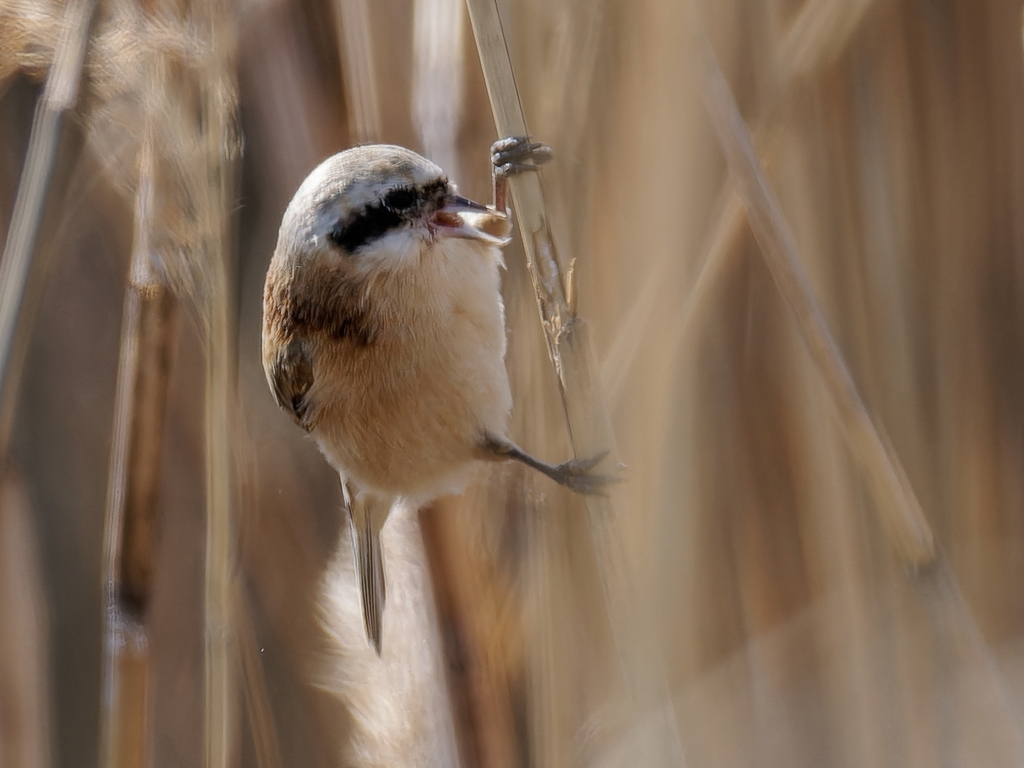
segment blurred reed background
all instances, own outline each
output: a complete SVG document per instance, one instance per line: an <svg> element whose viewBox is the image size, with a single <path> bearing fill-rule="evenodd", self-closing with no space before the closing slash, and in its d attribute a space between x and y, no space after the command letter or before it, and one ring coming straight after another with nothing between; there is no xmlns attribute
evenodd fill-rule
<svg viewBox="0 0 1024 768"><path fill-rule="evenodd" d="M18 330L4 348L0 428L0 766L56 766L652 766L1018 766L1024 764L1024 92L1020 3L996 0L714 0L693 11L685 0L503 0L499 5L530 131L557 151L543 175L552 229L590 337L624 475L603 514L519 467L485 468L465 496L393 516L386 533L390 586L382 660L364 640L337 477L270 399L258 356L262 285L283 210L302 177L327 155L361 141L407 144L439 161L470 198L489 198L487 148L496 136L467 10L460 0L102 1L0 0L0 228L6 235L0 321L20 306ZM519 238L508 250L505 288L516 441L543 457L561 460L572 448ZM15 197L24 166L42 178L51 159L53 180L38 217L32 263L20 291ZM779 207L761 184L730 111L734 96ZM77 96L76 38L87 47ZM813 343L822 318L836 347ZM918 502L928 526L907 526ZM809 279L793 281L793 256ZM720 65L730 90L715 89Z"/></svg>

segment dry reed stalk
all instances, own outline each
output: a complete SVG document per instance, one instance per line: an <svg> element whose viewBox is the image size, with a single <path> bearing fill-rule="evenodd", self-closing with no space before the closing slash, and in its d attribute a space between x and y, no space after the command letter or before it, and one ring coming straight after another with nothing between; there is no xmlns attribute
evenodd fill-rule
<svg viewBox="0 0 1024 768"><path fill-rule="evenodd" d="M164 9L167 16L141 14L131 5L118 8L100 41L116 64L97 87L100 104L93 118L102 126L108 101L117 109L136 98L146 106L146 134L140 139L141 179L119 178L118 173L131 168L130 161L111 165L115 178L126 188L136 187L137 200L144 201L152 240L147 249L136 246L136 257L157 259L144 264L162 284L191 306L204 344L206 377L204 400L206 518L204 593L204 758L206 766L228 766L237 743L238 652L258 765L272 768L280 763L279 748L252 624L236 578L233 443L235 434L236 354L230 225L230 211L236 199L234 164L240 146L234 121L237 94L233 72L233 19L226 3L205 3L191 7L191 18L177 19L177 9ZM152 46L143 54L144 74L138 75L139 57L118 60L126 38L140 34L151 38ZM130 551L121 561L131 567ZM130 534L123 547L133 546ZM131 517L124 525L129 535Z"/></svg>
<svg viewBox="0 0 1024 768"><path fill-rule="evenodd" d="M545 77L556 87L546 88L539 94L538 122L557 127L558 133L552 140L556 146L573 150L578 148L591 118L591 106L595 88L595 75L600 54L602 37L605 33L605 12L606 0L583 0L570 12L562 12L560 23L571 27L573 44L560 46L551 71ZM568 37L569 30L559 30Z"/></svg>
<svg viewBox="0 0 1024 768"><path fill-rule="evenodd" d="M216 279L210 290L212 304L208 318L205 426L207 502L205 601L206 661L206 768L226 768L230 765L236 716L233 600L235 564L235 526L233 514L233 471L231 457L231 406L234 387L234 345L227 274L227 210L225 190L215 167L213 184L217 186L209 201L219 213L220 237L206 253L211 262ZM208 101L204 105L208 119L216 120Z"/></svg>
<svg viewBox="0 0 1024 768"><path fill-rule="evenodd" d="M43 213L64 115L76 102L95 4L94 0L73 0L66 6L52 65L46 81L44 92L36 106L26 159L0 265L0 389L4 393L0 400L5 410L0 416L0 458L7 454L13 420L13 396L9 392L17 389L20 366L13 351L18 347L16 334L25 335L29 329L19 322L25 289L33 262L33 255Z"/></svg>
<svg viewBox="0 0 1024 768"><path fill-rule="evenodd" d="M1014 757L1014 764L1019 763L1022 755L1022 731L1019 716L1015 713L1007 682L998 670L993 652L985 642L971 613L955 582L948 560L940 553L935 557L934 565L916 574L911 583L917 603L925 608L929 621L926 633L934 646L931 674L936 689L966 687L963 683L970 681L970 692L958 691L956 695L963 698L958 709L945 705L937 707L935 715L942 738L954 742L970 730L969 719L962 717L962 712L985 710L984 721L999 744L995 751L1003 750ZM859 689L861 700L861 715L877 712L877 704L882 694L851 675L850 685ZM878 659L870 659L871 649L857 646L856 642L845 641L852 652L858 654L864 668ZM855 584L838 584L839 590L857 595L848 597L850 603L861 609L860 618L865 616ZM858 641L866 644L869 634L852 622L847 623L862 634ZM950 755L949 744L939 744L939 750L945 755ZM862 732L877 738L868 725L862 723ZM849 701L849 690L842 693L844 701ZM885 508L877 496L879 507Z"/></svg>
<svg viewBox="0 0 1024 768"><path fill-rule="evenodd" d="M23 479L10 465L0 467L0 641L0 764L7 768L44 768L51 764L50 715L52 708L48 694L51 687L48 670L49 636L43 575L32 523L34 517Z"/></svg>
<svg viewBox="0 0 1024 768"><path fill-rule="evenodd" d="M932 534L913 489L892 446L870 417L817 303L808 278L804 272L794 239L780 206L765 177L751 137L709 43L696 22L696 47L705 82L707 107L739 194L747 210L747 216L773 279L794 316L808 349L831 394L846 436L855 456L861 463L876 499L883 525L899 555L912 567L921 568L934 562L935 548Z"/></svg>
<svg viewBox="0 0 1024 768"><path fill-rule="evenodd" d="M425 155L446 170L450 178L462 179L457 142L464 99L464 22L465 10L462 0L415 0L413 15L413 72L412 105L413 121Z"/></svg>
<svg viewBox="0 0 1024 768"><path fill-rule="evenodd" d="M511 177L509 186L550 357L558 382L569 434L575 455L585 457L608 453L601 466L619 466L610 418L597 380L588 326L576 313L571 261L567 271L559 260L538 175L529 173ZM623 547L613 504L607 496L587 496L588 523L624 680L636 710L647 709L640 704L653 695L655 703L652 719L663 718L663 727L653 748L663 750L666 764L685 764L662 663L651 632L638 631L640 605ZM496 3L492 0L467 0L476 42L498 136L528 136L526 124ZM635 643L626 642L626 632L640 639Z"/></svg>
<svg viewBox="0 0 1024 768"><path fill-rule="evenodd" d="M889 540L905 562L921 569L912 582L918 602L925 610L940 662L934 669L937 683L948 676L970 680L973 689L988 708L986 715L992 729L999 734L1000 746L1019 759L1024 753L1024 732L1009 703L1007 686L960 593L946 558L935 552L932 535L912 489L891 446L870 420L815 302L787 224L765 178L751 140L705 38L699 41L708 88L707 105L756 237L778 287L797 320L818 373L824 378L831 401L839 412L841 429L870 480ZM942 733L951 734L961 731L957 712L942 706L937 715ZM871 700L871 692L861 687L862 707Z"/></svg>
<svg viewBox="0 0 1024 768"><path fill-rule="evenodd" d="M480 556L459 516L442 501L420 511L420 523L442 635L449 656L448 677L462 764L482 768L514 768L525 762L516 732L515 714L510 705L510 689L521 664L523 638L521 628L511 615L511 599L504 606L498 603L502 596L508 597L508 586L498 584L498 576L490 559Z"/></svg>
<svg viewBox="0 0 1024 768"><path fill-rule="evenodd" d="M972 729L980 729L981 738L964 764L1024 765L1024 725L1014 691L966 604L949 561L941 552L934 566L912 583L915 597L924 608L933 637L931 673L938 689L948 688L947 699L937 696L934 716L938 729L937 748L946 759L957 753L957 740L970 742Z"/></svg>
<svg viewBox="0 0 1024 768"><path fill-rule="evenodd" d="M148 129L141 151L140 174L136 190L135 233L127 291L125 297L104 536L103 579L105 597L104 703L101 713L101 764L115 768L140 768L149 762L149 702L150 652L145 620L151 592L164 427L174 331L175 303L151 243L152 217L155 179L152 134Z"/></svg>
<svg viewBox="0 0 1024 768"><path fill-rule="evenodd" d="M777 54L773 74L775 78L775 97L752 132L761 157L770 163L786 127L779 118L784 108L791 103L798 83L819 74L822 67L840 55L875 0L857 0L849 4L843 0L811 0L806 2L785 33ZM722 285L721 278L728 273L737 253L737 246L747 220L746 210L732 190L732 179L725 178L723 192L727 200L713 227L708 247L704 249L701 270L679 313L674 339L669 348L677 352L689 348L684 342L691 332L700 327L705 310L714 305L714 297ZM634 342L655 320L655 308L665 304L657 296L668 291L673 284L666 279L671 254L667 254L648 275L639 300L633 303L627 316L619 326L602 364L601 376L609 402L616 403L640 346Z"/></svg>
<svg viewBox="0 0 1024 768"><path fill-rule="evenodd" d="M226 268L213 268L224 279L209 287L214 301L209 318L205 405L206 484L206 565L204 595L205 635L205 751L207 768L226 768L230 765L236 717L235 692L235 635L233 602L235 563L235 529L232 506L231 417L231 395L233 391L233 347L227 292ZM219 247L208 254L212 261L221 262L226 256Z"/></svg>
<svg viewBox="0 0 1024 768"><path fill-rule="evenodd" d="M204 747L206 768L229 768L237 740L236 668L237 644L234 611L236 600L236 523L234 515L234 472L232 456L236 394L236 337L231 272L230 208L235 198L234 154L236 147L234 116L235 94L231 7L221 0L193 7L195 20L210 40L199 83L199 153L195 170L198 237L195 253L207 282L200 308L204 324L205 380L205 452L206 520L204 602L205 631L205 720Z"/></svg>
<svg viewBox="0 0 1024 768"><path fill-rule="evenodd" d="M257 768L280 768L282 764L281 752L265 677L257 635L252 615L252 610L240 585L236 579L235 606L236 627L243 679L246 708L249 717Z"/></svg>
<svg viewBox="0 0 1024 768"><path fill-rule="evenodd" d="M779 45L775 75L784 84L790 84L799 79L816 76L826 64L838 58L867 12L878 0L810 0L802 5Z"/></svg>
<svg viewBox="0 0 1024 768"><path fill-rule="evenodd" d="M356 144L378 141L381 135L381 109L378 91L367 0L336 0L336 20L338 47L342 57L342 72L348 109L351 138Z"/></svg>
<svg viewBox="0 0 1024 768"><path fill-rule="evenodd" d="M677 364L675 357L682 351L694 348L685 342L700 326L714 304L725 278L737 261L735 257L745 218L742 204L734 193L729 193L712 229L711 242L701 251L706 255L692 287L682 303L668 348L673 354L667 356L664 363L666 370ZM622 397L625 383L640 345L635 342L654 321L654 308L660 305L656 297L668 283L668 259L661 259L651 272L626 318L618 329L601 368L601 380L610 402L615 403Z"/></svg>

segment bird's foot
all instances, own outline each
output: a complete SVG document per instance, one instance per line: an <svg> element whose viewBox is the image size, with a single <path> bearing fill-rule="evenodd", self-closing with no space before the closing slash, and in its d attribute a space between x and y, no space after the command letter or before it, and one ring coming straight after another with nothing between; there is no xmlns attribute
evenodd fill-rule
<svg viewBox="0 0 1024 768"><path fill-rule="evenodd" d="M536 170L542 165L550 161L553 157L553 150L546 144L539 142L532 142L529 137L507 137L492 144L491 151L491 159L495 176L505 178L526 171Z"/></svg>
<svg viewBox="0 0 1024 768"><path fill-rule="evenodd" d="M507 181L509 177L524 172L537 170L553 158L553 150L547 145L540 142L532 142L528 136L522 137L507 137L492 144L491 151L493 190L493 208L503 213L507 207Z"/></svg>
<svg viewBox="0 0 1024 768"><path fill-rule="evenodd" d="M603 495L604 487L612 482L612 478L603 475L593 474L591 470L601 462L608 453L604 452L596 456L586 459L572 459L552 467L548 475L551 479L577 493L584 495Z"/></svg>
<svg viewBox="0 0 1024 768"><path fill-rule="evenodd" d="M480 444L481 457L496 460L514 459L540 472L556 482L578 493L586 495L603 495L603 487L617 479L611 477L595 474L591 471L608 455L606 451L588 459L572 459L557 465L548 464L527 453L506 438L489 433L485 433Z"/></svg>

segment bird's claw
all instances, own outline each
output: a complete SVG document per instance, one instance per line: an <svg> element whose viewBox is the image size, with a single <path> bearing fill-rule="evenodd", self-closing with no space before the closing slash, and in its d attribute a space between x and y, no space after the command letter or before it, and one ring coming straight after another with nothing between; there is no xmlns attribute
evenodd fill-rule
<svg viewBox="0 0 1024 768"><path fill-rule="evenodd" d="M507 137L492 144L491 151L493 190L493 208L500 212L506 212L507 190L507 180L511 176L528 171L535 171L553 158L553 151L548 145L538 142L533 142L527 137Z"/></svg>
<svg viewBox="0 0 1024 768"><path fill-rule="evenodd" d="M491 159L495 175L500 178L504 178L526 171L536 170L542 165L550 161L553 157L553 150L547 145L540 142L532 142L529 137L507 137L492 144L491 151Z"/></svg>
<svg viewBox="0 0 1024 768"><path fill-rule="evenodd" d="M555 481L575 492L584 495L604 495L604 487L613 481L612 478L602 475L592 474L591 470L605 458L607 451L587 459L572 459L554 467L551 476Z"/></svg>

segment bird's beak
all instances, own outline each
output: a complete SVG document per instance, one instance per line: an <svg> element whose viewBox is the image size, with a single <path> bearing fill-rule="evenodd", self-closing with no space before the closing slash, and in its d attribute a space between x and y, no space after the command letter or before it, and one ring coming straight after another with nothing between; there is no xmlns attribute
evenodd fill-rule
<svg viewBox="0 0 1024 768"><path fill-rule="evenodd" d="M483 228L490 220L503 217L494 211L478 203L459 196L452 195L447 198L444 205L430 217L430 227L432 232L439 236L476 240L492 245L503 246L510 242L511 237L499 237L488 232Z"/></svg>

